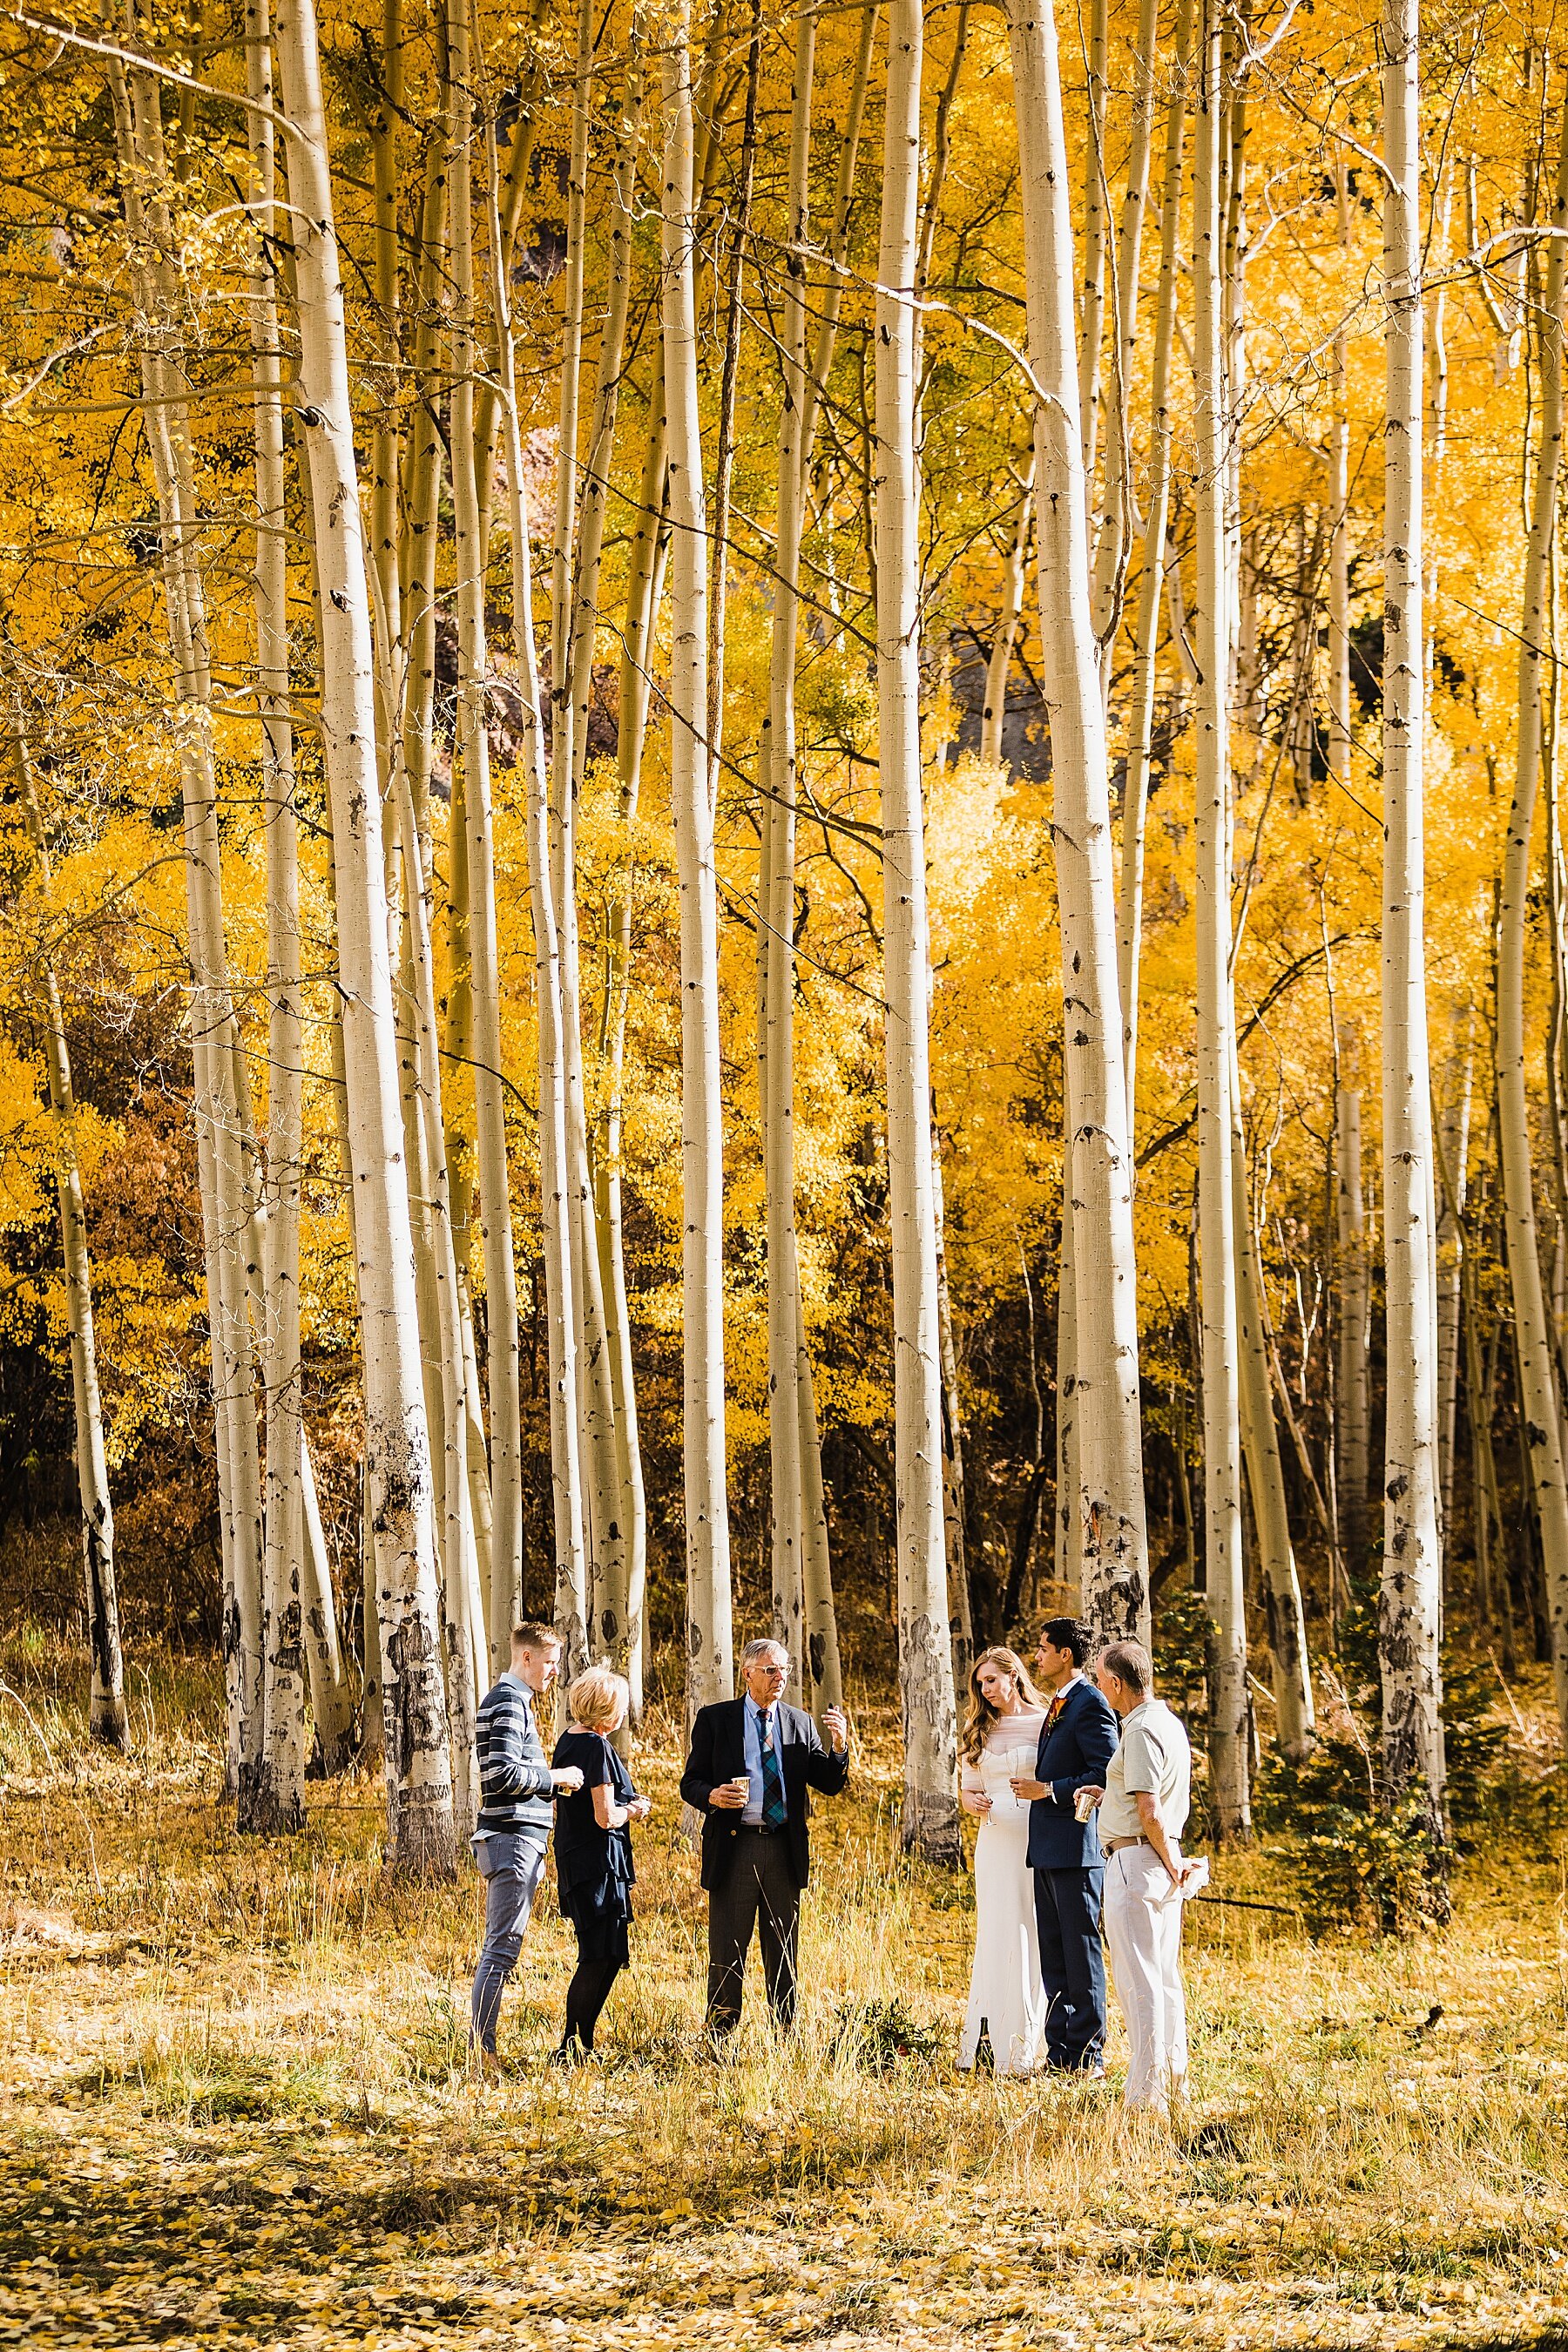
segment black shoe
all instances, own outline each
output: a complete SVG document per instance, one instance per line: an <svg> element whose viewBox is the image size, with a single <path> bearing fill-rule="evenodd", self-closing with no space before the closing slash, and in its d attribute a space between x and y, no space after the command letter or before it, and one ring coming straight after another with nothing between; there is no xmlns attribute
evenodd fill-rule
<svg viewBox="0 0 1568 2352"><path fill-rule="evenodd" d="M551 2053L547 2063L553 2067L570 2068L580 2064L592 2055L592 2046L574 2039L564 2042Z"/></svg>

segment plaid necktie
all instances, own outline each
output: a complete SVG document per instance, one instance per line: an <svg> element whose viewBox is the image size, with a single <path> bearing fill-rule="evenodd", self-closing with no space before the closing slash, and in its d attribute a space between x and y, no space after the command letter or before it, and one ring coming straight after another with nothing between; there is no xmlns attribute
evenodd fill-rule
<svg viewBox="0 0 1568 2352"><path fill-rule="evenodd" d="M782 1774L774 1733L774 1715L771 1707L762 1715L759 1729L763 1788L762 1827L772 1830L781 1830L788 1821Z"/></svg>

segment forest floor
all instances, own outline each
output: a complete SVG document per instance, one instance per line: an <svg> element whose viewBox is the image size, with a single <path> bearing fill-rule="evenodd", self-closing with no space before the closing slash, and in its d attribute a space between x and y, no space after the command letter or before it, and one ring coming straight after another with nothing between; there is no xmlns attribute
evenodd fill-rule
<svg viewBox="0 0 1568 2352"><path fill-rule="evenodd" d="M216 1800L216 1688L205 1671L165 1658L132 1675L135 1746L124 1760L85 1751L72 1655L18 1636L0 1654L0 2343L374 2347L936 2346L1568 2346L1568 1847L1479 1857L1460 1866L1453 1926L1409 1943L1310 1942L1288 1916L1211 1906L1191 1911L1187 1958L1195 2095L1178 2129L1123 2118L1113 2092L957 2076L952 2059L971 1954L968 1888L899 1857L892 1720L869 1712L852 1795L818 1814L819 1867L805 1916L803 2026L787 2050L772 2044L752 1981L739 2051L721 2067L699 2063L703 1916L666 1741L638 1761L658 1809L638 1841L641 1906L631 1972L614 1994L597 2061L568 2075L545 2069L569 1969L570 1934L546 1902L502 2018L507 2079L484 2088L466 2070L466 2001L479 1908L473 1874L446 1890L395 1891L383 1878L381 1792L368 1780L311 1787L308 1832L293 1842L241 1840ZM1289 1867L1265 1851L1221 1863L1220 1892L1288 1904Z"/></svg>

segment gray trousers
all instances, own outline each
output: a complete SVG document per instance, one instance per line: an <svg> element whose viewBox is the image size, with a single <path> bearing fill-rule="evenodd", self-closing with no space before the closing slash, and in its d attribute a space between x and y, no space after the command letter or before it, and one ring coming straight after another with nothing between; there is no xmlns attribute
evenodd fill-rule
<svg viewBox="0 0 1568 2352"><path fill-rule="evenodd" d="M486 1889L485 1936L472 1986L471 2038L493 2054L502 1990L519 1958L521 1943L544 1867L545 1843L515 1836L496 1834L474 1840L474 1850Z"/></svg>
<svg viewBox="0 0 1568 2352"><path fill-rule="evenodd" d="M789 1870L787 1840L784 1833L763 1834L742 1826L735 1838L731 1864L722 1884L710 1892L707 2028L718 2036L732 2032L741 2017L745 1962L754 1929L758 1934L768 2000L776 2023L784 2032L792 2025L796 2003L796 1965L800 1895Z"/></svg>

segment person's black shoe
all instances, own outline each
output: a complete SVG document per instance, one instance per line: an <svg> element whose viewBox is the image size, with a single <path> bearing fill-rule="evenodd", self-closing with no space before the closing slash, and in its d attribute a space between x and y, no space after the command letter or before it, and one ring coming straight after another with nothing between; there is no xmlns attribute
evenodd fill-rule
<svg viewBox="0 0 1568 2352"><path fill-rule="evenodd" d="M574 2039L563 2042L550 2053L548 2063L553 2067L571 2068L584 2063L592 2053L591 2046Z"/></svg>

